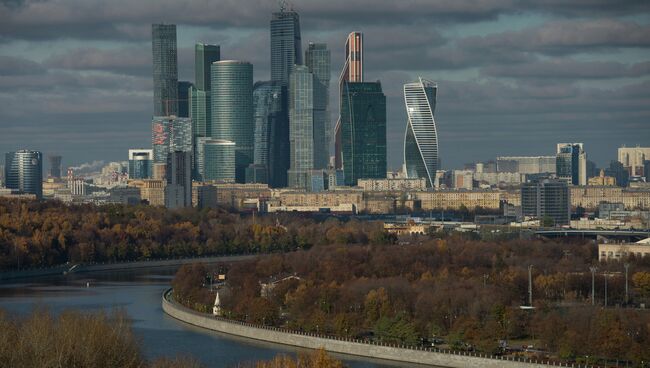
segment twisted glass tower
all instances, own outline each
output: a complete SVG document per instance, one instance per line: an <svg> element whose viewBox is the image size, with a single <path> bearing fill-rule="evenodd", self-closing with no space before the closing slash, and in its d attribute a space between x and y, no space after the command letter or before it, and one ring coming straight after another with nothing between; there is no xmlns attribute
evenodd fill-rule
<svg viewBox="0 0 650 368"><path fill-rule="evenodd" d="M437 84L420 77L418 81L404 85L404 97L408 118L405 135L404 152L404 161L406 172L408 178L426 178L428 187L432 187L439 164L438 140L434 116L436 101Z"/></svg>

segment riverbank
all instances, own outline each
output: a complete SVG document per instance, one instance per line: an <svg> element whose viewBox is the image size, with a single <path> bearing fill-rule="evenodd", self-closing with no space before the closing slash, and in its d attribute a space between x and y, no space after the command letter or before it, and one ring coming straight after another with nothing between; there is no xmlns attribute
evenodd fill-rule
<svg viewBox="0 0 650 368"><path fill-rule="evenodd" d="M565 364L534 362L529 360L519 359L466 352L443 351L429 348L367 343L360 340L332 337L294 331L274 327L255 325L231 320L197 312L183 306L171 299L171 288L163 293L162 300L162 309L168 315L176 319L189 324L211 330L242 337L258 340L303 348L314 349L322 348L329 352L393 361L456 368L468 367L507 368L525 368L559 366L570 366Z"/></svg>
<svg viewBox="0 0 650 368"><path fill-rule="evenodd" d="M21 270L0 272L0 282L47 276L59 275L71 273L79 273L96 272L128 270L176 266L179 266L184 264L200 262L204 263L235 262L251 259L259 255L234 255L228 256L198 257L171 259L163 259L143 261L121 262L112 263L68 264L45 268Z"/></svg>

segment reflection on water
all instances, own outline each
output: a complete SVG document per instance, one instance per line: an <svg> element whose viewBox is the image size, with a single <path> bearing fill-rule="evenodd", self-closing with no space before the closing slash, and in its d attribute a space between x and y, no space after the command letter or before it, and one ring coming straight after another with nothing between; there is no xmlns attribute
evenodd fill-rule
<svg viewBox="0 0 650 368"><path fill-rule="evenodd" d="M162 356L193 355L209 367L235 367L239 363L271 358L278 353L294 354L302 349L241 338L203 329L182 323L164 314L161 307L161 296L163 291L168 288L176 267L149 270L142 270L80 274L42 278L28 282L0 284L0 308L14 313L23 314L36 307L46 307L55 313L72 308L88 311L107 310L114 308L124 308L133 321L134 330L141 340L143 351L147 359ZM375 362L348 356L334 355L351 367L357 368L384 367L398 366L403 367L423 367L418 365L399 365Z"/></svg>

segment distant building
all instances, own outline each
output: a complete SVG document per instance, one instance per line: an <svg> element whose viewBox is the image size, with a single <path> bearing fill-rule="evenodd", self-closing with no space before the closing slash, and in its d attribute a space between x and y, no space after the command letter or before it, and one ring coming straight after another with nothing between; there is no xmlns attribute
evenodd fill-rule
<svg viewBox="0 0 650 368"><path fill-rule="evenodd" d="M191 153L193 149L192 144L192 121L188 118L181 118L174 116L158 116L152 118L152 137L153 157L154 163L166 163L169 153L176 151L189 152Z"/></svg>
<svg viewBox="0 0 650 368"><path fill-rule="evenodd" d="M212 89L211 93L212 107L212 138L235 142L235 157L236 181L242 184L245 180L245 169L253 162L254 150L254 134L255 128L253 118L253 66L250 62L230 60L222 60L212 64Z"/></svg>
<svg viewBox="0 0 650 368"><path fill-rule="evenodd" d="M146 201L152 206L165 206L165 188L166 180L148 179L140 179L138 180L129 180L128 186L138 188L140 191L140 195L141 199Z"/></svg>
<svg viewBox="0 0 650 368"><path fill-rule="evenodd" d="M50 155L49 154L48 159L50 165L50 169L48 175L49 177L54 178L61 178L62 172L62 156L60 155Z"/></svg>
<svg viewBox="0 0 650 368"><path fill-rule="evenodd" d="M184 118L190 117L190 91L194 85L188 81L178 81L177 87L178 89L178 117L186 117Z"/></svg>
<svg viewBox="0 0 650 368"><path fill-rule="evenodd" d="M630 177L629 170L623 166L623 164L617 161L611 161L609 168L605 168L605 175L610 177L614 177L616 180L616 184L621 187L628 187Z"/></svg>
<svg viewBox="0 0 650 368"><path fill-rule="evenodd" d="M497 158L497 172L516 172L524 174L556 173L556 156L502 156Z"/></svg>
<svg viewBox="0 0 650 368"><path fill-rule="evenodd" d="M463 189L470 190L474 187L473 182L473 173L468 170L453 170L452 183L453 188L458 189Z"/></svg>
<svg viewBox="0 0 650 368"><path fill-rule="evenodd" d="M638 259L646 257L650 257L650 238L634 243L610 243L598 244L599 261L605 261L614 260L621 261L631 257Z"/></svg>
<svg viewBox="0 0 650 368"><path fill-rule="evenodd" d="M363 82L363 34L359 32L352 32L347 37L345 45L345 59L343 68L339 78L339 116L335 128L335 160L334 165L335 169L342 169L343 165L343 153L341 125L341 118L342 114L344 86L345 82Z"/></svg>
<svg viewBox="0 0 650 368"><path fill-rule="evenodd" d="M266 167L261 165L251 164L246 170L246 183L268 183L267 172Z"/></svg>
<svg viewBox="0 0 650 368"><path fill-rule="evenodd" d="M616 178L607 176L605 176L605 171L601 169L600 174L599 176L592 177L588 179L588 185L593 186L615 186L616 184Z"/></svg>
<svg viewBox="0 0 650 368"><path fill-rule="evenodd" d="M278 12L273 12L270 24L270 39L271 61L271 80L280 82L283 87L289 85L289 76L293 69L294 65L302 65L301 35L299 17L298 13L292 10L287 11L283 8Z"/></svg>
<svg viewBox="0 0 650 368"><path fill-rule="evenodd" d="M153 173L153 149L129 149L128 154L129 162L128 173L130 179L144 179L151 178Z"/></svg>
<svg viewBox="0 0 650 368"><path fill-rule="evenodd" d="M211 181L234 182L236 173L236 144L231 141L209 138L199 138L197 143L197 164L200 180L205 181Z"/></svg>
<svg viewBox="0 0 650 368"><path fill-rule="evenodd" d="M313 138L314 142L313 151L314 158L313 169L326 169L329 161L330 123L329 102L330 72L331 56L326 44L322 43L314 43L310 42L305 53L305 65L313 76Z"/></svg>
<svg viewBox="0 0 650 368"><path fill-rule="evenodd" d="M152 24L152 42L153 68L154 116L178 116L178 85L177 52L176 25L170 24Z"/></svg>
<svg viewBox="0 0 650 368"><path fill-rule="evenodd" d="M547 179L536 182L526 183L522 185L521 192L521 200L522 212L524 216L532 216L542 220L547 217L552 219L555 225L568 225L570 220L571 208L571 204L569 187L565 181Z"/></svg>
<svg viewBox="0 0 650 368"><path fill-rule="evenodd" d="M409 178L387 179L359 179L357 185L366 191L422 191L427 190L427 179L423 177L421 178Z"/></svg>
<svg viewBox="0 0 650 368"><path fill-rule="evenodd" d="M289 187L307 189L309 186L309 178L310 172L314 167L314 146L315 142L314 131L314 76L306 66L295 66L294 71L290 74L289 114L290 169L287 174Z"/></svg>
<svg viewBox="0 0 650 368"><path fill-rule="evenodd" d="M254 165L263 167L266 172L266 179L272 187L284 187L287 183L286 177L289 166L289 125L287 109L287 88L282 86L280 82L270 82L256 82L253 87L253 102L255 131L254 136Z"/></svg>
<svg viewBox="0 0 650 368"><path fill-rule="evenodd" d="M344 177L344 173L342 169L335 169L334 167L330 167L329 169L328 167L328 189L333 189L340 186L344 186L345 184Z"/></svg>
<svg viewBox="0 0 650 368"><path fill-rule="evenodd" d="M212 185L205 184L203 183L193 182L192 201L192 206L200 209L209 208L213 208L217 206L217 189Z"/></svg>
<svg viewBox="0 0 650 368"><path fill-rule="evenodd" d="M171 208L190 207L192 204L191 157L191 152L175 151L169 154L167 163L165 195L165 206Z"/></svg>
<svg viewBox="0 0 650 368"><path fill-rule="evenodd" d="M435 174L439 167L438 137L434 117L436 102L437 85L433 82L424 79L420 77L418 82L404 84L404 96L408 118L407 123L404 144L404 167L409 178L425 178L429 188L434 186Z"/></svg>
<svg viewBox="0 0 650 368"><path fill-rule="evenodd" d="M624 211L626 206L622 203L618 203L602 202L598 205L598 217L601 218L605 219L609 219L610 217L611 212L616 211Z"/></svg>
<svg viewBox="0 0 650 368"><path fill-rule="evenodd" d="M5 184L6 188L16 190L20 193L25 194L34 194L38 199L42 198L42 184L43 180L42 175L42 153L38 151L24 150L6 153L5 158Z"/></svg>
<svg viewBox="0 0 650 368"><path fill-rule="evenodd" d="M358 178L385 178L387 169L386 154L386 96L382 93L381 82L344 82L341 103L341 121L340 125L342 161L346 185L351 186L357 185Z"/></svg>
<svg viewBox="0 0 650 368"><path fill-rule="evenodd" d="M573 185L587 185L587 177L586 168L587 160L585 151L582 143L557 143L556 170L557 177Z"/></svg>
<svg viewBox="0 0 650 368"><path fill-rule="evenodd" d="M644 169L644 161L650 160L650 147L627 147L623 146L623 147L618 148L618 160L627 171L630 176L641 176L645 177L648 173Z"/></svg>
<svg viewBox="0 0 650 368"><path fill-rule="evenodd" d="M141 201L141 194L139 188L133 187L115 187L108 190L109 195L107 199L106 198L106 203L110 203L130 205L138 205Z"/></svg>

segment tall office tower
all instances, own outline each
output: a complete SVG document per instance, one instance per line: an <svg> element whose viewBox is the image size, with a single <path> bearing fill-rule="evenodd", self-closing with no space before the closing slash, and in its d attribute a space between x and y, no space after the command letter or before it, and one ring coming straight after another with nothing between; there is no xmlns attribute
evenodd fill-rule
<svg viewBox="0 0 650 368"><path fill-rule="evenodd" d="M191 207L192 203L192 192L191 169L191 152L187 151L171 151L167 158L166 180L167 184L165 188L165 206L169 208Z"/></svg>
<svg viewBox="0 0 650 368"><path fill-rule="evenodd" d="M211 100L210 96L211 82L211 64L220 60L220 45L203 44L197 43L195 46L195 83L190 90L189 95L189 115L192 120L193 130L194 158L198 158L197 149L197 139L201 137L210 137L212 133L211 122ZM193 176L198 178L198 169L196 166L197 160L194 160Z"/></svg>
<svg viewBox="0 0 650 368"><path fill-rule="evenodd" d="M365 178L385 178L387 170L386 155L386 98L382 91L381 82L345 82L344 83L341 105L341 119L340 123L342 162L345 184L350 187L357 184L358 179Z"/></svg>
<svg viewBox="0 0 650 368"><path fill-rule="evenodd" d="M147 179L152 177L153 173L153 149L129 149L128 154L128 171L129 179Z"/></svg>
<svg viewBox="0 0 650 368"><path fill-rule="evenodd" d="M192 82L186 81L179 81L177 85L178 89L177 96L178 94L178 117L189 117L190 103L189 98L190 90L193 86Z"/></svg>
<svg viewBox="0 0 650 368"><path fill-rule="evenodd" d="M49 155L48 158L49 163L50 167L49 173L49 177L54 178L61 178L62 168L62 156L60 155Z"/></svg>
<svg viewBox="0 0 650 368"><path fill-rule="evenodd" d="M330 68L331 61L330 52L325 43L310 43L305 53L305 64L314 77L313 86L313 120L314 124L313 128L314 138L314 169L326 169L329 161L329 139L330 135L329 130L330 123L329 104Z"/></svg>
<svg viewBox="0 0 650 368"><path fill-rule="evenodd" d="M202 137L197 139L197 156L196 160L199 173L199 179L202 181L212 181L235 182L235 152L236 144L230 141L215 139L207 137Z"/></svg>
<svg viewBox="0 0 650 368"><path fill-rule="evenodd" d="M556 173L559 178L565 180L569 183L575 185L586 185L587 180L586 169L586 163L587 159L582 143L557 143L556 168Z"/></svg>
<svg viewBox="0 0 650 368"><path fill-rule="evenodd" d="M571 211L570 191L566 181L560 180L544 179L523 184L521 190L521 198L522 212L524 216L534 216L543 221L546 217L552 219L555 226L569 224Z"/></svg>
<svg viewBox="0 0 650 368"><path fill-rule="evenodd" d="M253 162L254 138L253 105L252 101L253 95L253 65L244 61L225 60L212 63L211 70L212 132L211 138L231 141L236 144L235 151L236 182L245 183L245 168Z"/></svg>
<svg viewBox="0 0 650 368"><path fill-rule="evenodd" d="M618 148L618 161L627 169L630 176L646 176L648 173L644 169L644 161L650 160L650 147L627 147L623 146L623 147Z"/></svg>
<svg viewBox="0 0 650 368"><path fill-rule="evenodd" d="M296 66L290 77L289 92L289 131L290 153L290 168L288 172L288 186L290 187L307 189L309 184L309 173L314 167L314 76L306 66Z"/></svg>
<svg viewBox="0 0 650 368"><path fill-rule="evenodd" d="M210 91L211 87L211 64L220 60L220 45L204 44L197 43L195 46L195 88L204 91Z"/></svg>
<svg viewBox="0 0 650 368"><path fill-rule="evenodd" d="M254 164L257 170L264 170L267 183L273 187L286 186L286 174L289 167L289 134L288 117L286 113L286 88L281 86L280 82L266 81L268 82L256 82L253 88L253 100L255 129L254 150ZM260 176L255 175L256 181Z"/></svg>
<svg viewBox="0 0 650 368"><path fill-rule="evenodd" d="M10 152L5 154L5 165L4 169L5 185L8 189L12 189L17 190L23 193L34 194L38 199L42 198L42 153L38 151L24 150Z"/></svg>
<svg viewBox="0 0 650 368"><path fill-rule="evenodd" d="M294 65L302 65L301 33L298 13L292 10L286 11L283 6L279 12L273 13L270 23L270 31L271 35L270 39L271 63L271 80L280 82L282 86L287 86L289 82L289 76L293 69Z"/></svg>
<svg viewBox="0 0 650 368"><path fill-rule="evenodd" d="M180 118L173 116L164 116L160 117L153 117L152 122L152 136L153 158L155 163L166 163L168 154L174 151L192 152L192 121L188 118Z"/></svg>
<svg viewBox="0 0 650 368"><path fill-rule="evenodd" d="M178 115L178 82L177 59L176 25L170 24L152 24L153 75L154 85L154 116L163 116Z"/></svg>
<svg viewBox="0 0 650 368"><path fill-rule="evenodd" d="M347 36L345 47L345 59L344 66L339 78L339 90L340 106L342 99L344 82L363 82L363 35L359 32L352 32ZM341 134L340 126L341 122L341 115L341 110L335 128L335 168L338 169L342 168L343 159L342 157Z"/></svg>
<svg viewBox="0 0 650 368"><path fill-rule="evenodd" d="M404 146L404 162L407 178L425 178L429 188L433 187L436 173L439 168L439 158L437 132L434 117L436 102L437 85L433 82L424 79L420 77L418 82L404 84L404 98L408 118L406 128Z"/></svg>

